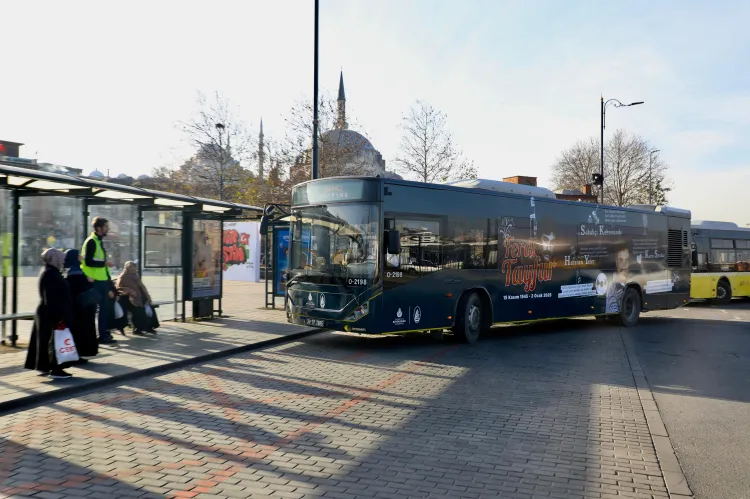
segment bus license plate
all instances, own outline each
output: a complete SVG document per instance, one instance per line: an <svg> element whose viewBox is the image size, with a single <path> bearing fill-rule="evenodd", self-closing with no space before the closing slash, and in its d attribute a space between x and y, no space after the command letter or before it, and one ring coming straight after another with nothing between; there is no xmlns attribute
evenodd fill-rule
<svg viewBox="0 0 750 499"><path fill-rule="evenodd" d="M308 326L320 327L324 327L324 320L320 319L305 319L305 324Z"/></svg>

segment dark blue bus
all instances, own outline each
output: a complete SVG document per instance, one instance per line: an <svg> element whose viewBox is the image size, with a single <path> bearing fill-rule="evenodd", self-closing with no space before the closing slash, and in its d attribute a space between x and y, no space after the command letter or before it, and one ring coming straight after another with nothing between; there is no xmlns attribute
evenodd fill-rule
<svg viewBox="0 0 750 499"><path fill-rule="evenodd" d="M627 327L635 326L642 311L676 308L689 301L691 260L690 211L661 206L615 207L560 200L548 189L488 180L473 180L436 184L367 177L336 177L300 183L293 189L286 303L287 318L293 323L366 334L448 330L467 343L474 343L491 325L580 316L613 317Z"/></svg>

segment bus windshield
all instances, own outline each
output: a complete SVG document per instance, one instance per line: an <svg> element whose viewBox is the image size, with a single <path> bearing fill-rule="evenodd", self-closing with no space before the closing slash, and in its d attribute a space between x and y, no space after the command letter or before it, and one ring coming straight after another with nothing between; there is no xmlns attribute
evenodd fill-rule
<svg viewBox="0 0 750 499"><path fill-rule="evenodd" d="M378 219L378 207L374 204L333 204L296 208L292 210L292 226L290 274L295 280L325 284L359 285L371 285L377 274L379 228Z"/></svg>

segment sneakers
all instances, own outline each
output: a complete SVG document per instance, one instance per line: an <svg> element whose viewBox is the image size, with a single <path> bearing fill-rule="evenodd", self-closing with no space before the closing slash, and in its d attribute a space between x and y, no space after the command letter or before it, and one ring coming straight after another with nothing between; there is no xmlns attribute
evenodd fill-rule
<svg viewBox="0 0 750 499"><path fill-rule="evenodd" d="M49 376L54 379L65 379L70 378L73 376L60 368L50 371Z"/></svg>

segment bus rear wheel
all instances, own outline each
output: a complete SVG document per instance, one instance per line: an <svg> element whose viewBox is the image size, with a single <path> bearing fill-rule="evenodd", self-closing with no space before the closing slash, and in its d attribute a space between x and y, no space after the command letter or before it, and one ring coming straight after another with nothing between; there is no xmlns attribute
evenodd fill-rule
<svg viewBox="0 0 750 499"><path fill-rule="evenodd" d="M714 302L718 304L724 305L729 303L732 298L732 292L731 287L727 281L723 280L717 283L717 296Z"/></svg>
<svg viewBox="0 0 750 499"><path fill-rule="evenodd" d="M482 308L481 301L477 293L471 293L462 300L459 306L455 328L456 337L462 342L472 344L477 343L481 334L483 323Z"/></svg>
<svg viewBox="0 0 750 499"><path fill-rule="evenodd" d="M641 299L640 294L633 286L626 289L622 299L622 303L620 313L620 322L625 327L634 327L638 323L641 310Z"/></svg>

